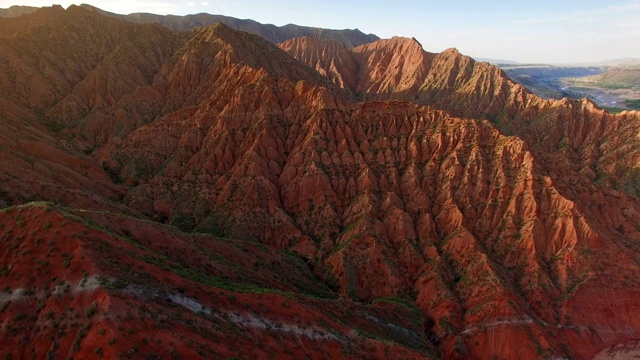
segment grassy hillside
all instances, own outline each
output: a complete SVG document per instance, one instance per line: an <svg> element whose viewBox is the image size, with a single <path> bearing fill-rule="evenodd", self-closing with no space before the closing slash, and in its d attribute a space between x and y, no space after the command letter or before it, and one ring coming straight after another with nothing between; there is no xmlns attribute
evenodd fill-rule
<svg viewBox="0 0 640 360"><path fill-rule="evenodd" d="M617 67L611 68L600 74L584 78L583 80L596 83L603 87L616 89L631 88L636 88L640 87L640 66L635 66L633 67Z"/></svg>

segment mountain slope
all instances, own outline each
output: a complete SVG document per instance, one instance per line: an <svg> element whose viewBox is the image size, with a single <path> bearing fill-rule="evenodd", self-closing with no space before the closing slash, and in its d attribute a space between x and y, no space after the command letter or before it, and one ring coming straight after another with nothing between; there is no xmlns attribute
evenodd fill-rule
<svg viewBox="0 0 640 360"><path fill-rule="evenodd" d="M58 140L59 134L49 132L45 126L20 119L0 117L0 160L2 164L0 171L0 207L40 200L56 201L80 208L96 208L129 213L135 213L119 202L124 194L124 189L113 181L100 165L80 150L65 136Z"/></svg>
<svg viewBox="0 0 640 360"><path fill-rule="evenodd" d="M7 357L137 357L273 357L286 358L340 356L355 358L365 347L373 358L429 358L430 348L421 331L423 316L410 307L401 304L383 303L365 306L336 298L324 284L318 282L300 259L251 243L204 236L187 236L170 227L110 213L71 210L44 203L35 203L0 212L0 234L5 244L0 252L3 286L0 296L0 320L3 325L0 353ZM33 346L15 346L28 338Z"/></svg>
<svg viewBox="0 0 640 360"><path fill-rule="evenodd" d="M585 78L582 80L589 82L596 82L608 87L617 88L625 88L640 87L640 67L636 66L635 67L631 66L625 67L624 65L623 66L610 68L603 73Z"/></svg>
<svg viewBox="0 0 640 360"><path fill-rule="evenodd" d="M360 97L379 99L400 99L413 101L445 110L453 115L490 120L503 132L522 137L529 146L535 157L549 163L552 169L543 169L545 174L550 176L569 193L575 192L573 186L568 184L562 170L556 168L553 163L561 163L563 167L571 168L576 177L583 176L593 181L613 186L637 197L638 175L640 153L636 139L640 130L640 123L637 112L629 112L613 116L598 109L589 101L543 100L528 92L521 86L514 83L498 68L484 63L478 63L452 49L439 54L428 54L414 40L397 38L364 45L341 55L343 59L349 55L359 72L354 76L351 68L334 68L333 73L356 77L358 85L348 89ZM305 43L290 41L280 45L288 53L311 66L319 68L321 73L327 71L323 57L333 58L332 52L317 53L315 40L309 39ZM611 149L622 149L623 155ZM367 48L379 48L371 53ZM406 51L399 50L401 46L405 46Z"/></svg>

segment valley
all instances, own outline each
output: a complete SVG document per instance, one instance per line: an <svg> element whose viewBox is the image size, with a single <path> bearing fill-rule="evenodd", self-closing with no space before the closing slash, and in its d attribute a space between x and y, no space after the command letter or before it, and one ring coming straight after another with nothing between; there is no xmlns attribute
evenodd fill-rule
<svg viewBox="0 0 640 360"><path fill-rule="evenodd" d="M640 69L634 65L570 66L504 64L498 65L513 79L543 98L554 98L558 99L565 97L578 99L587 98L611 112L620 112L626 110L640 110L640 84L638 80Z"/></svg>

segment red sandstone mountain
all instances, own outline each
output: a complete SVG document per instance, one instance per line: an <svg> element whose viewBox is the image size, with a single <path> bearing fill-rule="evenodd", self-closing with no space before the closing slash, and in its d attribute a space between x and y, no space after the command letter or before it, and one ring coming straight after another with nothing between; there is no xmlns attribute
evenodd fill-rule
<svg viewBox="0 0 640 360"><path fill-rule="evenodd" d="M424 316L412 306L383 300L369 305L336 298L326 286L317 280L301 259L257 244L235 240L224 240L204 235L186 235L174 228L130 217L110 213L60 208L46 203L34 203L0 212L0 235L4 245L0 255L2 283L0 302L3 335L0 339L0 351L6 358L177 358L270 358L333 357L356 358L365 351L376 358L430 358L432 350L424 340L423 328Z"/></svg>
<svg viewBox="0 0 640 360"><path fill-rule="evenodd" d="M335 42L301 38L275 46L257 37L218 25L177 33L157 25L136 25L73 6L44 25L0 40L0 94L0 120L3 165L0 199L8 205L33 200L50 200L78 210L53 208L14 208L2 215L6 225L3 266L11 269L12 287L51 286L44 278L25 279L26 263L47 260L18 255L17 248L36 255L43 252L40 232L72 221L77 245L82 248L87 276L125 277L136 286L115 289L115 298L99 284L89 293L117 306L81 323L115 332L118 327L164 328L143 317L146 310L187 315L164 320L185 330L202 357L234 355L223 343L250 344L250 337L239 332L223 338L209 335L217 329L235 328L240 319L246 324L280 324L287 336L256 330L266 349L236 355L242 357L279 355L319 357L326 352L336 356L482 358L589 357L640 336L638 265L640 261L640 205L637 200L640 121L635 111L612 116L586 101L541 100L507 78L501 70L449 50L439 54L426 53L414 39L383 40L346 50ZM107 356L135 347L166 356L172 348L184 356L196 356L185 340L159 330L162 343L111 343L93 334L80 354L98 345ZM15 345L23 335L40 339L48 335L27 331L12 308L0 314L6 323L23 330L6 339ZM184 295L173 292L174 304L146 304L163 285L183 283ZM294 251L307 260L280 281L286 261L276 249ZM55 344L42 340L42 347L74 355L70 336ZM262 294L255 287L294 293L288 305L269 307L285 299ZM229 240L183 234L146 218L175 225L185 232L206 232ZM217 292L242 299L245 307L211 299ZM194 317L191 300L220 316ZM142 269L140 283L113 264L118 259L124 268ZM311 300L304 296L310 288L328 298L340 296L341 300ZM250 249L228 254L241 240L251 240ZM61 269L57 277L73 283L78 275ZM296 313L312 322L293 326ZM415 323L398 316L415 310ZM352 342L347 353L333 353L346 342ZM47 299L37 291L29 304ZM81 308L90 302L62 301ZM101 264L94 251L109 254ZM264 312L257 310L259 301L270 304ZM146 295L137 290L142 286L152 287Z"/></svg>

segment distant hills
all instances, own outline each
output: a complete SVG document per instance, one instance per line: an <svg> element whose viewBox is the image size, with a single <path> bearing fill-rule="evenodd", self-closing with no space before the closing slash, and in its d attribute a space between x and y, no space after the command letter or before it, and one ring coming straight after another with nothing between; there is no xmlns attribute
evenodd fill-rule
<svg viewBox="0 0 640 360"><path fill-rule="evenodd" d="M380 39L375 34L365 34L357 29L336 30L288 24L280 27L270 24L264 24L248 19L239 19L227 16L202 13L182 16L170 15L160 15L148 13L135 13L124 15L108 12L83 3L80 7L97 11L103 15L121 19L136 23L158 23L175 31L183 31L214 24L218 22L222 23L233 29L247 32L258 35L273 43L280 43L289 39L306 36L324 40L333 40L347 48L351 48Z"/></svg>
<svg viewBox="0 0 640 360"><path fill-rule="evenodd" d="M511 60L500 59L488 58L473 57L476 61L483 62L489 62L489 63L494 65L503 64L513 65L520 64L519 62Z"/></svg>
<svg viewBox="0 0 640 360"><path fill-rule="evenodd" d="M180 16L172 15L159 15L147 13L134 13L125 15L109 12L87 4L81 4L80 7L97 12L102 15L120 19L135 23L158 23L175 31L183 31L214 24L218 22L222 23L233 29L244 31L257 35L275 44L291 39L305 36L322 40L334 40L344 47L350 49L363 44L379 40L379 37L373 34L366 34L357 29L349 29L339 30L310 27L289 24L282 26L277 26L270 24L263 24L253 20L236 18L220 15L213 15L204 13ZM35 12L41 8L26 6L13 6L7 9L0 9L0 18L11 18ZM0 35L6 36L1 30Z"/></svg>
<svg viewBox="0 0 640 360"><path fill-rule="evenodd" d="M566 64L564 65L585 66L627 66L640 65L640 58L622 58L618 59L614 59L606 60L598 62L579 63L571 64Z"/></svg>
<svg viewBox="0 0 640 360"><path fill-rule="evenodd" d="M10 8L6 9L1 9L0 7L0 18L13 17L21 16L21 15L33 13L40 8L28 6L11 6Z"/></svg>
<svg viewBox="0 0 640 360"><path fill-rule="evenodd" d="M638 59L627 58L580 65L519 64L509 64L501 63L497 64L510 78L526 87L537 95L547 99L553 98L557 99L565 97L577 99L586 97L595 102L600 106L608 107L611 111L620 111L627 108L636 109L640 95L640 63Z"/></svg>
<svg viewBox="0 0 640 360"><path fill-rule="evenodd" d="M494 65L505 66L513 66L511 65L526 67L534 67L538 68L546 66L560 68L575 67L573 68L582 67L598 67L621 66L631 66L640 65L640 58L628 58L612 59L595 62L562 63L524 63L512 60L504 59L485 58L479 57L474 57L475 61L488 62Z"/></svg>
<svg viewBox="0 0 640 360"><path fill-rule="evenodd" d="M605 71L606 67L589 67L567 66L566 67L541 64L519 64L515 65L501 64L497 65L513 80L521 84L531 91L545 99L569 97L570 98L581 98L586 96L580 93L570 91L561 84L559 79L566 78L576 78L596 75Z"/></svg>
<svg viewBox="0 0 640 360"><path fill-rule="evenodd" d="M640 86L640 67L634 66L621 66L611 68L604 72L598 75L590 77L587 79L601 83L606 86L617 87Z"/></svg>

